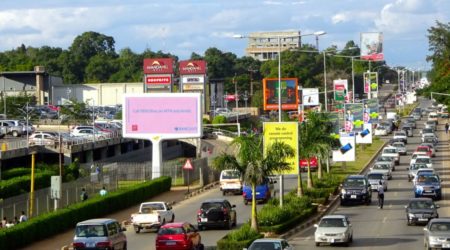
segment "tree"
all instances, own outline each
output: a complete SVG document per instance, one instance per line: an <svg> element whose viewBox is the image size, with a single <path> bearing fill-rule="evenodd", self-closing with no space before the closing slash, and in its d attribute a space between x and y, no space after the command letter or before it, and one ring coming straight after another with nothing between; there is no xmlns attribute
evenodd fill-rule
<svg viewBox="0 0 450 250"><path fill-rule="evenodd" d="M277 172L286 170L290 168L290 166L286 161L286 159L294 155L294 150L286 144L282 142L275 142L266 149L266 155L263 154L263 144L262 137L253 135L242 137L238 137L234 139L231 145L236 147L235 155L231 155L224 153L215 158L213 163L213 167L220 170L227 169L234 169L241 172L245 182L251 185L252 191L252 203L251 224L252 228L258 231L258 227L256 201L256 186L263 183L264 178Z"/></svg>
<svg viewBox="0 0 450 250"><path fill-rule="evenodd" d="M61 116L65 117L64 120L65 122L72 123L80 122L84 123L89 120L90 120L90 116L86 108L86 103L82 102L79 102L74 98L69 101L65 105L61 106L60 113Z"/></svg>

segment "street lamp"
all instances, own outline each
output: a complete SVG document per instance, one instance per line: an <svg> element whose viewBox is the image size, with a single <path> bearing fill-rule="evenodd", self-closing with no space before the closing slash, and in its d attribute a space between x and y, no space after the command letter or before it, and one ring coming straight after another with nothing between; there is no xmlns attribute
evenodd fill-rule
<svg viewBox="0 0 450 250"><path fill-rule="evenodd" d="M316 43L316 48L318 52L319 50L319 36L324 35L327 33L324 31L318 31L313 33L315 35Z"/></svg>

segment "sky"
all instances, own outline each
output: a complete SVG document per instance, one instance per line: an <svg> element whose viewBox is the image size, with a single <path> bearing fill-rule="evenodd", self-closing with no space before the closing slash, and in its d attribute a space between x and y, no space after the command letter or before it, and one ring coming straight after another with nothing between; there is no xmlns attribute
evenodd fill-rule
<svg viewBox="0 0 450 250"><path fill-rule="evenodd" d="M233 35L244 35L258 31L280 31L295 30L307 35L321 30L327 33L319 37L319 48L323 49L335 45L342 49L346 42L352 40L359 45L361 32L382 32L384 37L383 47L386 62L390 66L403 66L418 70L431 67L426 61L426 56L430 54L426 29L436 25L436 20L447 24L450 20L450 0L260 0L139 0L14 0L3 0L0 10L0 51L15 49L22 44L34 47L49 46L67 49L76 37L87 31L94 31L114 38L116 51L127 47L137 53L141 53L146 49L174 54L181 59L189 59L192 52L202 55L209 47L215 47L224 52L231 52L240 57L245 55L246 39L233 39ZM315 36L304 36L301 42L315 45Z"/></svg>

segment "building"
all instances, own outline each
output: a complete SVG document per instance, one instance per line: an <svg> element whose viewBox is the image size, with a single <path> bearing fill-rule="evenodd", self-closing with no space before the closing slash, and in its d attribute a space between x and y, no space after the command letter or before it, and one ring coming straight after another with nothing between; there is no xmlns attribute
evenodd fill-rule
<svg viewBox="0 0 450 250"><path fill-rule="evenodd" d="M249 34L248 39L248 44L246 50L246 55L258 60L263 61L274 59L278 57L279 48L278 41L278 36L280 39L281 51L292 49L299 49L301 46L301 35L300 31L276 31L274 32L254 32Z"/></svg>

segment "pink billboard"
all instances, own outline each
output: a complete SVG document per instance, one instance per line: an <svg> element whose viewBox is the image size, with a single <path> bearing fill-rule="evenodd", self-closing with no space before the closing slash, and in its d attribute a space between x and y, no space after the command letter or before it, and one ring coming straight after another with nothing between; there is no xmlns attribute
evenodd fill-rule
<svg viewBox="0 0 450 250"><path fill-rule="evenodd" d="M161 139L190 138L196 138L201 136L202 126L201 101L200 93L146 93L144 94L135 94L125 95L123 111L123 134L125 138L130 138L149 139L153 137L157 137Z"/></svg>

